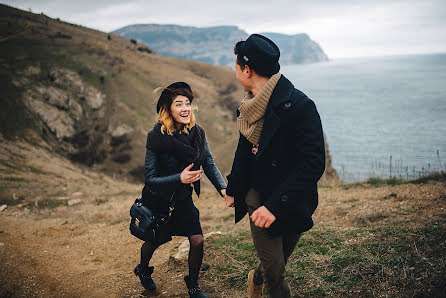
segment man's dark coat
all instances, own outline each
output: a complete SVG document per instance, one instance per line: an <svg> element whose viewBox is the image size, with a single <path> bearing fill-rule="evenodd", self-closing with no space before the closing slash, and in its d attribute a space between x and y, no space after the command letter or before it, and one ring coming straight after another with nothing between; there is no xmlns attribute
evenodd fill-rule
<svg viewBox="0 0 446 298"><path fill-rule="evenodd" d="M245 197L248 191L252 187L259 193L264 206L275 215L276 220L268 230L274 235L282 235L307 231L313 226L312 215L318 204L317 182L323 174L325 167L325 154L323 134L319 115L313 101L300 91L294 88L291 82L282 75L273 92L266 110L264 123L259 142L259 150L255 156L252 152L252 145L241 133L236 151L231 172L228 177L227 194L235 197L235 222L240 221L247 212Z"/></svg>

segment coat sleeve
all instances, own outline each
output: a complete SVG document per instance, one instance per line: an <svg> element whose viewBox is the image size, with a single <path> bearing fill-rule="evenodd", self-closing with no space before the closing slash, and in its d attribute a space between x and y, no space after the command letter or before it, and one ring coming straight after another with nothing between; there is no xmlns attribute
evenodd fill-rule
<svg viewBox="0 0 446 298"><path fill-rule="evenodd" d="M145 186L150 190L156 192L168 192L172 190L177 188L181 183L181 178L180 180L181 173L179 173L167 176L160 176L157 168L159 163L157 154L153 151L149 149L146 149L145 164L145 171L144 175L145 179Z"/></svg>
<svg viewBox="0 0 446 298"><path fill-rule="evenodd" d="M304 191L310 185L315 185L322 175L325 169L325 148L321 121L314 102L308 99L303 105L297 119L302 119L296 121L294 132L294 136L296 144L296 153L299 157L293 169L285 180L277 187L275 192L265 201L264 206L274 214L277 215L280 201L285 201L289 199L299 199L293 196L288 196L288 192L297 192Z"/></svg>
<svg viewBox="0 0 446 298"><path fill-rule="evenodd" d="M222 197L221 190L222 189L226 189L226 184L221 174L214 161L214 159L210 150L207 140L205 140L205 151L206 157L205 161L202 166L204 171L206 175L219 193Z"/></svg>

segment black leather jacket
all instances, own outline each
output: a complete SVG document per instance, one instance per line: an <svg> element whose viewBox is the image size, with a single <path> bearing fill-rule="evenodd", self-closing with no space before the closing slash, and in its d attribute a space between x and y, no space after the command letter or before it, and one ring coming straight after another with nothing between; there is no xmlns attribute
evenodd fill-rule
<svg viewBox="0 0 446 298"><path fill-rule="evenodd" d="M145 159L145 185L142 194L144 204L154 209L162 211L167 210L169 205L169 202L176 190L184 186L180 180L181 172L185 169L180 166L180 161L174 156L167 153L158 153L151 150L147 149ZM205 146L206 158L202 166L204 172L216 189L220 194L221 189L226 189L226 184L219 170L215 164L214 160L207 141L205 139Z"/></svg>

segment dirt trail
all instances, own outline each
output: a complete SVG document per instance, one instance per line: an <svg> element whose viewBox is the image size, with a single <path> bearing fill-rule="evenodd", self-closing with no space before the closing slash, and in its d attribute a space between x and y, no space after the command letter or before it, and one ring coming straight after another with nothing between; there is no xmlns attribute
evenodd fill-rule
<svg viewBox="0 0 446 298"><path fill-rule="evenodd" d="M151 264L155 266L154 277L159 287L155 294L145 292L133 273L133 269L139 262L139 250L142 243L128 232L129 209L133 201L140 193L142 185L137 185L79 168L42 148L32 147L25 143L7 142L0 147L0 193L1 205L6 203L9 207L0 214L0 296L22 296L137 297L141 296L178 297L188 297L183 277L187 272L187 263L176 263L169 260L186 237L176 237L155 252ZM211 189L208 182L204 181L201 198L194 198L201 213L202 226L205 233L215 231L225 226L231 229L232 210L225 207L223 201L215 191ZM204 277L200 286L213 297L229 297L216 294L221 292L214 284L210 287ZM205 255L204 264L208 264Z"/></svg>
<svg viewBox="0 0 446 298"><path fill-rule="evenodd" d="M0 271L0 279L3 285L1 291L1 295L26 296L30 295L45 296L92 296L96 297L111 296L126 296L131 297L146 295L132 271L134 267L139 261L139 249L142 242L131 236L128 230L128 216L123 214L122 219L109 222L100 219L104 217L104 212L128 212L128 208L134 198L127 195L126 197L117 197L112 201L98 206L84 202L74 207L65 206L56 208L48 218L47 214L35 214L12 206L1 213L0 220L0 242L4 244L0 248L0 261L2 265ZM183 276L187 271L187 264L176 264L169 261L170 256L176 253L179 246L186 238L176 236L173 241L166 244L156 251L150 264L156 267L154 277L158 284L158 297L186 297ZM211 226L221 222L218 218L209 220L208 210L212 210L214 205L220 204L223 210L223 205L217 196L204 195L197 204L206 218L205 231L210 231ZM81 217L76 216L64 218L63 215L70 213ZM206 281L201 285L206 290ZM99 219L96 223L95 218Z"/></svg>
<svg viewBox="0 0 446 298"><path fill-rule="evenodd" d="M157 293L145 292L132 271L139 262L139 249L142 243L128 232L129 208L143 186L128 183L121 179L113 179L102 174L81 169L43 149L32 147L24 143L4 143L0 148L0 205L7 203L8 208L0 213L0 296L73 297L135 297L146 296L169 297L188 297L182 277L187 273L187 262L177 263L170 258L186 238L176 237L155 252L151 264L155 266L154 278L158 286ZM446 190L444 182L432 182L424 185L406 184L392 187L388 186L377 187L361 186L346 189L342 187L320 188L320 204L315 216L316 225L326 226L409 225L419 223L436 223L445 224ZM219 231L229 233L234 230L249 230L246 218L241 224L233 225L233 210L226 207L216 192L204 181L202 196L194 199L199 210L204 233ZM204 270L201 275L200 285L210 297L243 297L244 293L239 289L230 288L224 280L210 274L206 269L216 264L216 260L210 259L212 254L205 242ZM422 222L413 219L421 216L425 218Z"/></svg>
<svg viewBox="0 0 446 298"><path fill-rule="evenodd" d="M8 208L0 213L0 296L42 296L134 297L150 294L144 292L132 270L138 264L141 241L131 236L128 230L128 211L134 199L140 194L141 185L130 184L121 179L113 179L104 175L79 168L42 148L33 147L23 142L4 142L0 148L0 205L7 203ZM161 297L187 297L182 274L187 270L187 264L175 264L169 261L170 256L176 253L178 246L187 238L177 237L156 251L151 263L156 267L154 276L159 286L156 294ZM203 229L207 232L214 230L217 225L221 226L224 218L229 219L231 210L226 210L219 195L205 186L203 194L196 202L202 213ZM215 209L220 209L219 213L211 214ZM203 288L206 289L206 283L202 282Z"/></svg>

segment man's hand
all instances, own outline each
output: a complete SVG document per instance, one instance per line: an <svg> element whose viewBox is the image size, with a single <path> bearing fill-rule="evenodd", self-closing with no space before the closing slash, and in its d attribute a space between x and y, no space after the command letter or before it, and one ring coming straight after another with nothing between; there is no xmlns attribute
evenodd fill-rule
<svg viewBox="0 0 446 298"><path fill-rule="evenodd" d="M276 218L265 206L261 206L251 214L251 220L254 222L255 226L262 228L269 228L272 223L276 220Z"/></svg>
<svg viewBox="0 0 446 298"><path fill-rule="evenodd" d="M181 174L180 179L183 184L189 184L197 181L201 179L201 175L202 171L201 170L191 171L190 170L193 166L194 164L192 163L183 170Z"/></svg>
<svg viewBox="0 0 446 298"><path fill-rule="evenodd" d="M227 206L228 207L234 207L234 197L230 196L229 196L225 194L225 195L224 199Z"/></svg>

